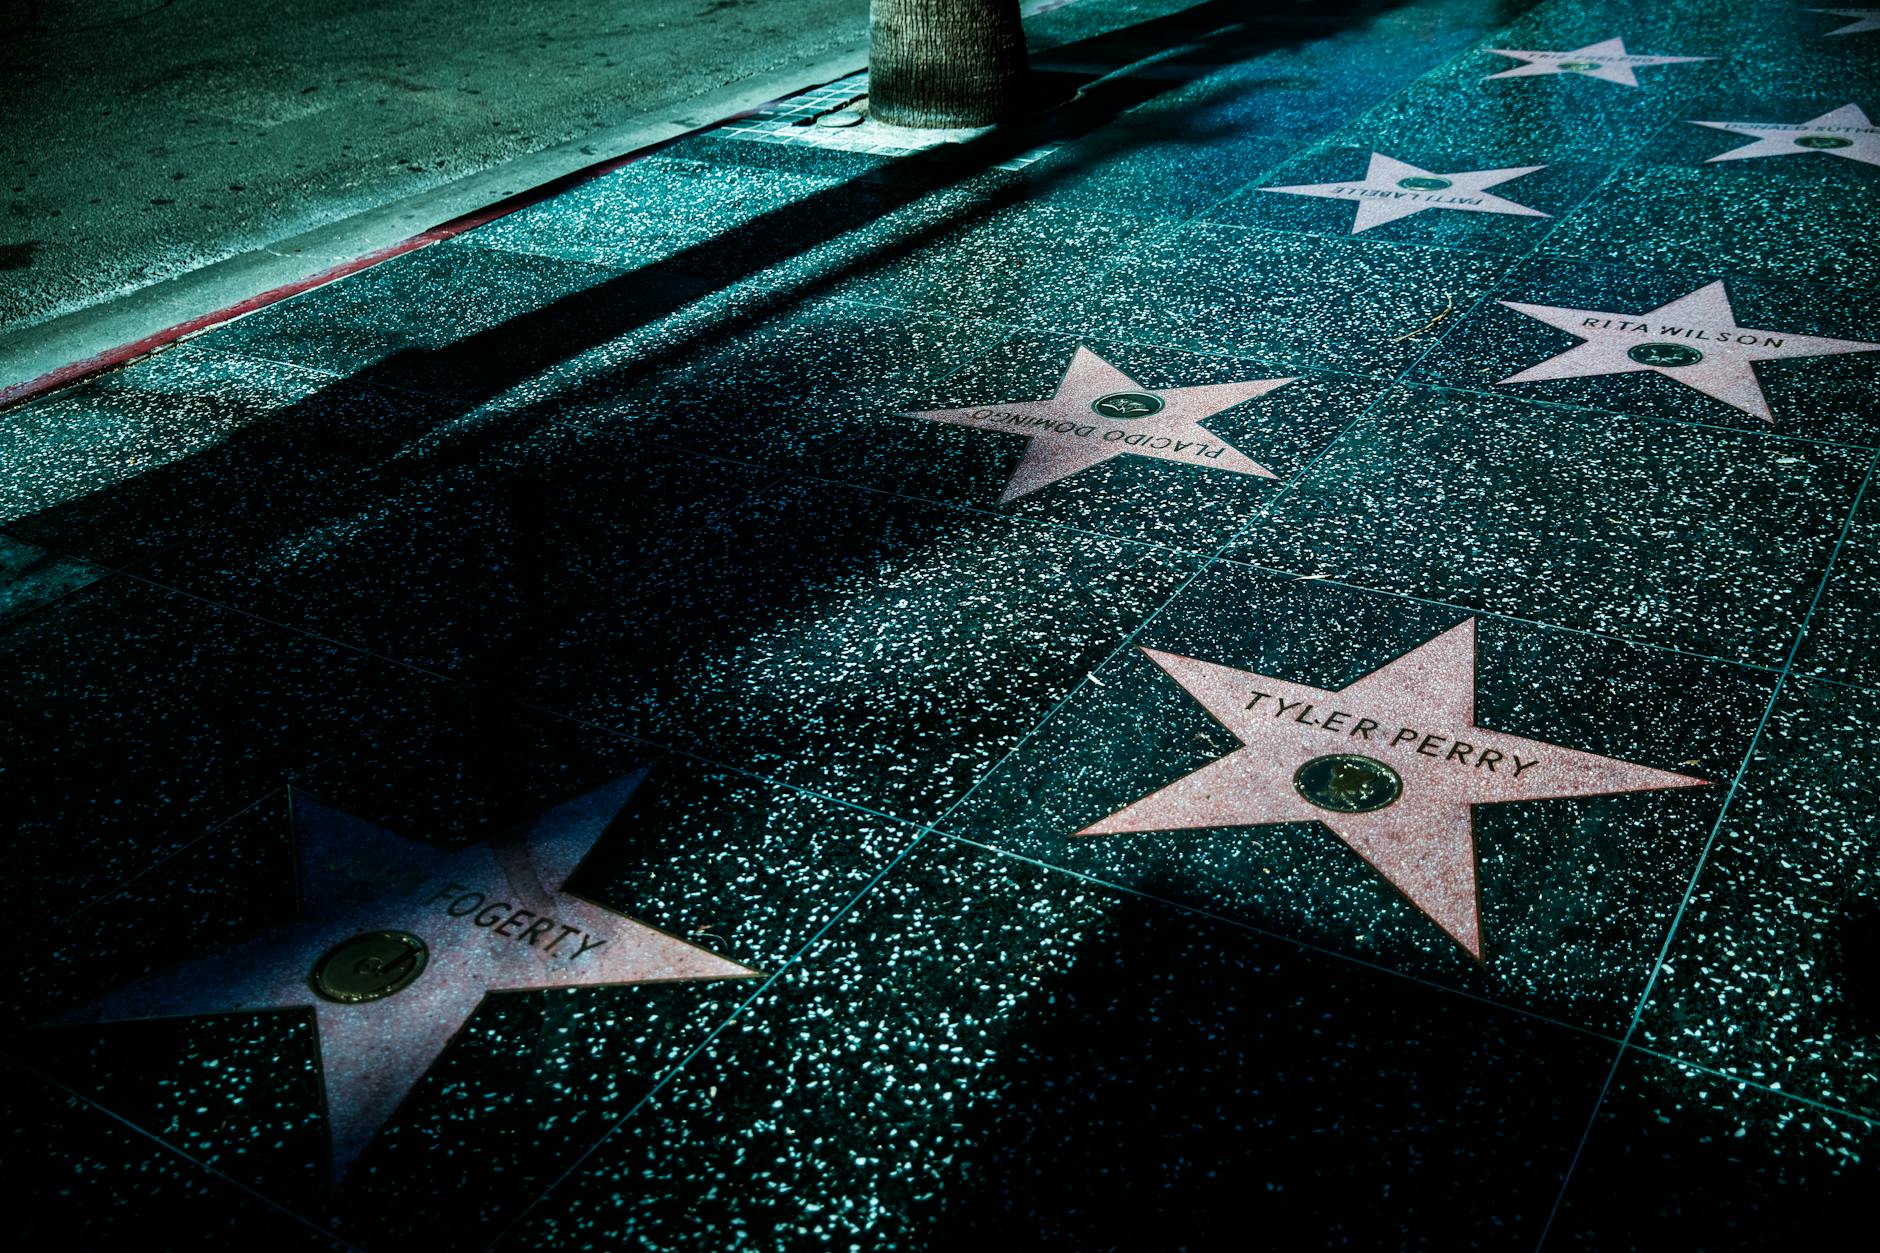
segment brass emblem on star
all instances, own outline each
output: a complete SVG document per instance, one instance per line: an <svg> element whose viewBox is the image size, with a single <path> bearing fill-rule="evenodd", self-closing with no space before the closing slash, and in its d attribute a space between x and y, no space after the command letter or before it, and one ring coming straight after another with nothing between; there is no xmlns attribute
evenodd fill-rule
<svg viewBox="0 0 1880 1253"><path fill-rule="evenodd" d="M1142 417L1158 412L1165 407L1163 400L1157 396L1142 392L1120 392L1106 395L1092 402L1091 408L1095 412L1107 417L1118 418Z"/></svg>
<svg viewBox="0 0 1880 1253"><path fill-rule="evenodd" d="M508 991L751 977L757 972L571 893L566 881L632 794L643 772L605 785L540 815L520 841L450 851L423 845L297 794L292 804L304 902L300 917L245 941L238 962L225 953L210 953L120 989L61 1018L64 1023L96 1023L151 1017L293 1009L311 1010L320 1055L334 1179L342 1178L488 994Z"/></svg>
<svg viewBox="0 0 1880 1253"><path fill-rule="evenodd" d="M405 989L420 976L428 960L428 946L417 937L405 931L385 930L356 935L326 952L316 964L310 978L315 992L326 999L345 1005L383 999Z"/></svg>
<svg viewBox="0 0 1880 1253"><path fill-rule="evenodd" d="M1402 794L1402 778L1386 764L1369 757L1347 754L1335 754L1315 758L1300 766L1293 778L1295 788L1309 803L1332 812L1347 813L1369 812L1389 806Z"/></svg>

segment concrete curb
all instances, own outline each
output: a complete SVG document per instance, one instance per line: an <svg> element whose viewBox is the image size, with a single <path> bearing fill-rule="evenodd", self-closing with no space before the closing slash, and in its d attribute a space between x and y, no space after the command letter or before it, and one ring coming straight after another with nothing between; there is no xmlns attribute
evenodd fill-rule
<svg viewBox="0 0 1880 1253"><path fill-rule="evenodd" d="M473 228L636 160L670 141L706 130L866 67L868 44L865 37L843 44L809 64L764 74L551 148L153 284L0 338L0 409L8 408L149 354L284 299ZM1074 4L1079 0L1025 0L1020 12L1028 18Z"/></svg>
<svg viewBox="0 0 1880 1253"><path fill-rule="evenodd" d="M64 315L0 339L0 407L10 406L121 364L275 302L464 231L638 159L660 145L754 111L770 103L856 72L866 65L867 43L863 39L843 46L812 63L752 78L601 132L591 134L417 194Z"/></svg>

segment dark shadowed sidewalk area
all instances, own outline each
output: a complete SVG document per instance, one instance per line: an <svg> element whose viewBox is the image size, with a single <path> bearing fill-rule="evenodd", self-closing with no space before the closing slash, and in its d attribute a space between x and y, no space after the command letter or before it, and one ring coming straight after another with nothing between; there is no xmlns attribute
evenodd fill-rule
<svg viewBox="0 0 1880 1253"><path fill-rule="evenodd" d="M0 966L5 1169L37 1199L15 1223L48 1246L748 1250L1733 1249L1822 1247L1865 1217L1880 1118L1880 891L1865 729L1880 717L1879 277L1873 257L1880 21L1768 0L1433 0L1133 7L1084 1L1029 16L1041 112L976 136L817 124L867 92L855 73L682 138L491 221L0 414L0 763L17 943Z"/></svg>

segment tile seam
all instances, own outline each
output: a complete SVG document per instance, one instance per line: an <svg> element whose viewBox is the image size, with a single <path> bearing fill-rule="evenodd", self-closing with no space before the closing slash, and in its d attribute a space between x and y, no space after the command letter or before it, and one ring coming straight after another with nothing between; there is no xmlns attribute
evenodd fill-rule
<svg viewBox="0 0 1880 1253"><path fill-rule="evenodd" d="M597 1137L564 1171L542 1188L486 1246L491 1251L549 1195L578 1170L655 1095L672 1082L695 1057L744 1013L765 991L790 973L813 944L853 911L963 804L1050 721L1088 682L1087 676L1073 681L1061 699L1004 754L858 892L837 910L820 929L691 1051L659 1077L644 1097ZM1100 669L1126 650L1155 619L1209 571L1225 552L1284 496L1283 486L1271 502L1235 530L1222 545L1134 628L1092 669ZM1375 399L1299 471L1297 478L1303 478L1343 437L1369 417L1387 391Z"/></svg>
<svg viewBox="0 0 1880 1253"><path fill-rule="evenodd" d="M324 1226L195 1156L156 1133L49 1075L36 1066L4 1050L0 1050L0 1059L12 1064L43 1083L152 1144L162 1153L171 1156L245 1194L351 1253L364 1253L358 1247L346 1241Z"/></svg>
<svg viewBox="0 0 1880 1253"><path fill-rule="evenodd" d="M1822 575L1767 702L1721 804L1717 816L1696 861L1632 1015L1578 1143L1566 1167L1553 1205L1535 1246L1536 1253L1544 1250L1572 1183L1578 1165L1597 1126L1600 1112L1641 1024L1682 922L1735 800L1753 762L1761 737L1781 698L1814 613L1831 581L1834 565L1849 536L1867 488L1872 484L1880 456L1878 452L1869 462L1867 474L1850 505L1840 535L1831 550Z"/></svg>

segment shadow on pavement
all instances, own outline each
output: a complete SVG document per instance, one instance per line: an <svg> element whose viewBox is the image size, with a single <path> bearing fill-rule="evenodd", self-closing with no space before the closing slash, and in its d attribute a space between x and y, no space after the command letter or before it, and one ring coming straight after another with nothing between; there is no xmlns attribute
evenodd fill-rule
<svg viewBox="0 0 1880 1253"><path fill-rule="evenodd" d="M253 423L211 449L8 525L7 534L61 552L120 566L150 554L126 550L126 540L160 530L163 550L184 552L210 539L252 559L381 510L388 498L453 485L438 496L462 511L431 518L435 533L476 553L454 565L458 596L425 598L426 613L453 601L475 615L475 640L457 674L477 695L449 697L439 717L489 729L503 721L483 706L506 701L565 624L580 575L568 565L580 538L565 524L559 480L568 459L598 461L621 456L616 436L603 432L576 443L527 441L559 414L630 390L687 358L740 340L756 327L1074 174L1076 165L974 199L883 246L785 287L754 293L715 322L687 325L643 359L583 378L532 403L484 408L488 402L588 351L685 309L704 293L678 275L719 275L720 292L1041 145L1091 135L1130 109L1255 55L1335 35L1394 7L1391 3L1324 3L1301 17L1265 18L1267 6L1235 0L1211 0L1184 12L1052 50L1038 59L1041 91L1069 101L1049 112L965 143L908 156L873 173L770 211L724 234L437 348L399 351ZM455 395L413 397L413 379L451 379ZM502 735L472 735L489 746L486 774L502 770ZM1202 131L1154 137L1203 145L1219 136ZM1142 71L1120 73L1155 51L1177 50ZM336 424L333 414L365 407L370 421ZM1114 133L1118 147L1140 141L1126 127ZM694 629L710 634L722 624L703 620ZM379 611L396 617L403 607L387 602ZM387 394L412 402L388 407Z"/></svg>

